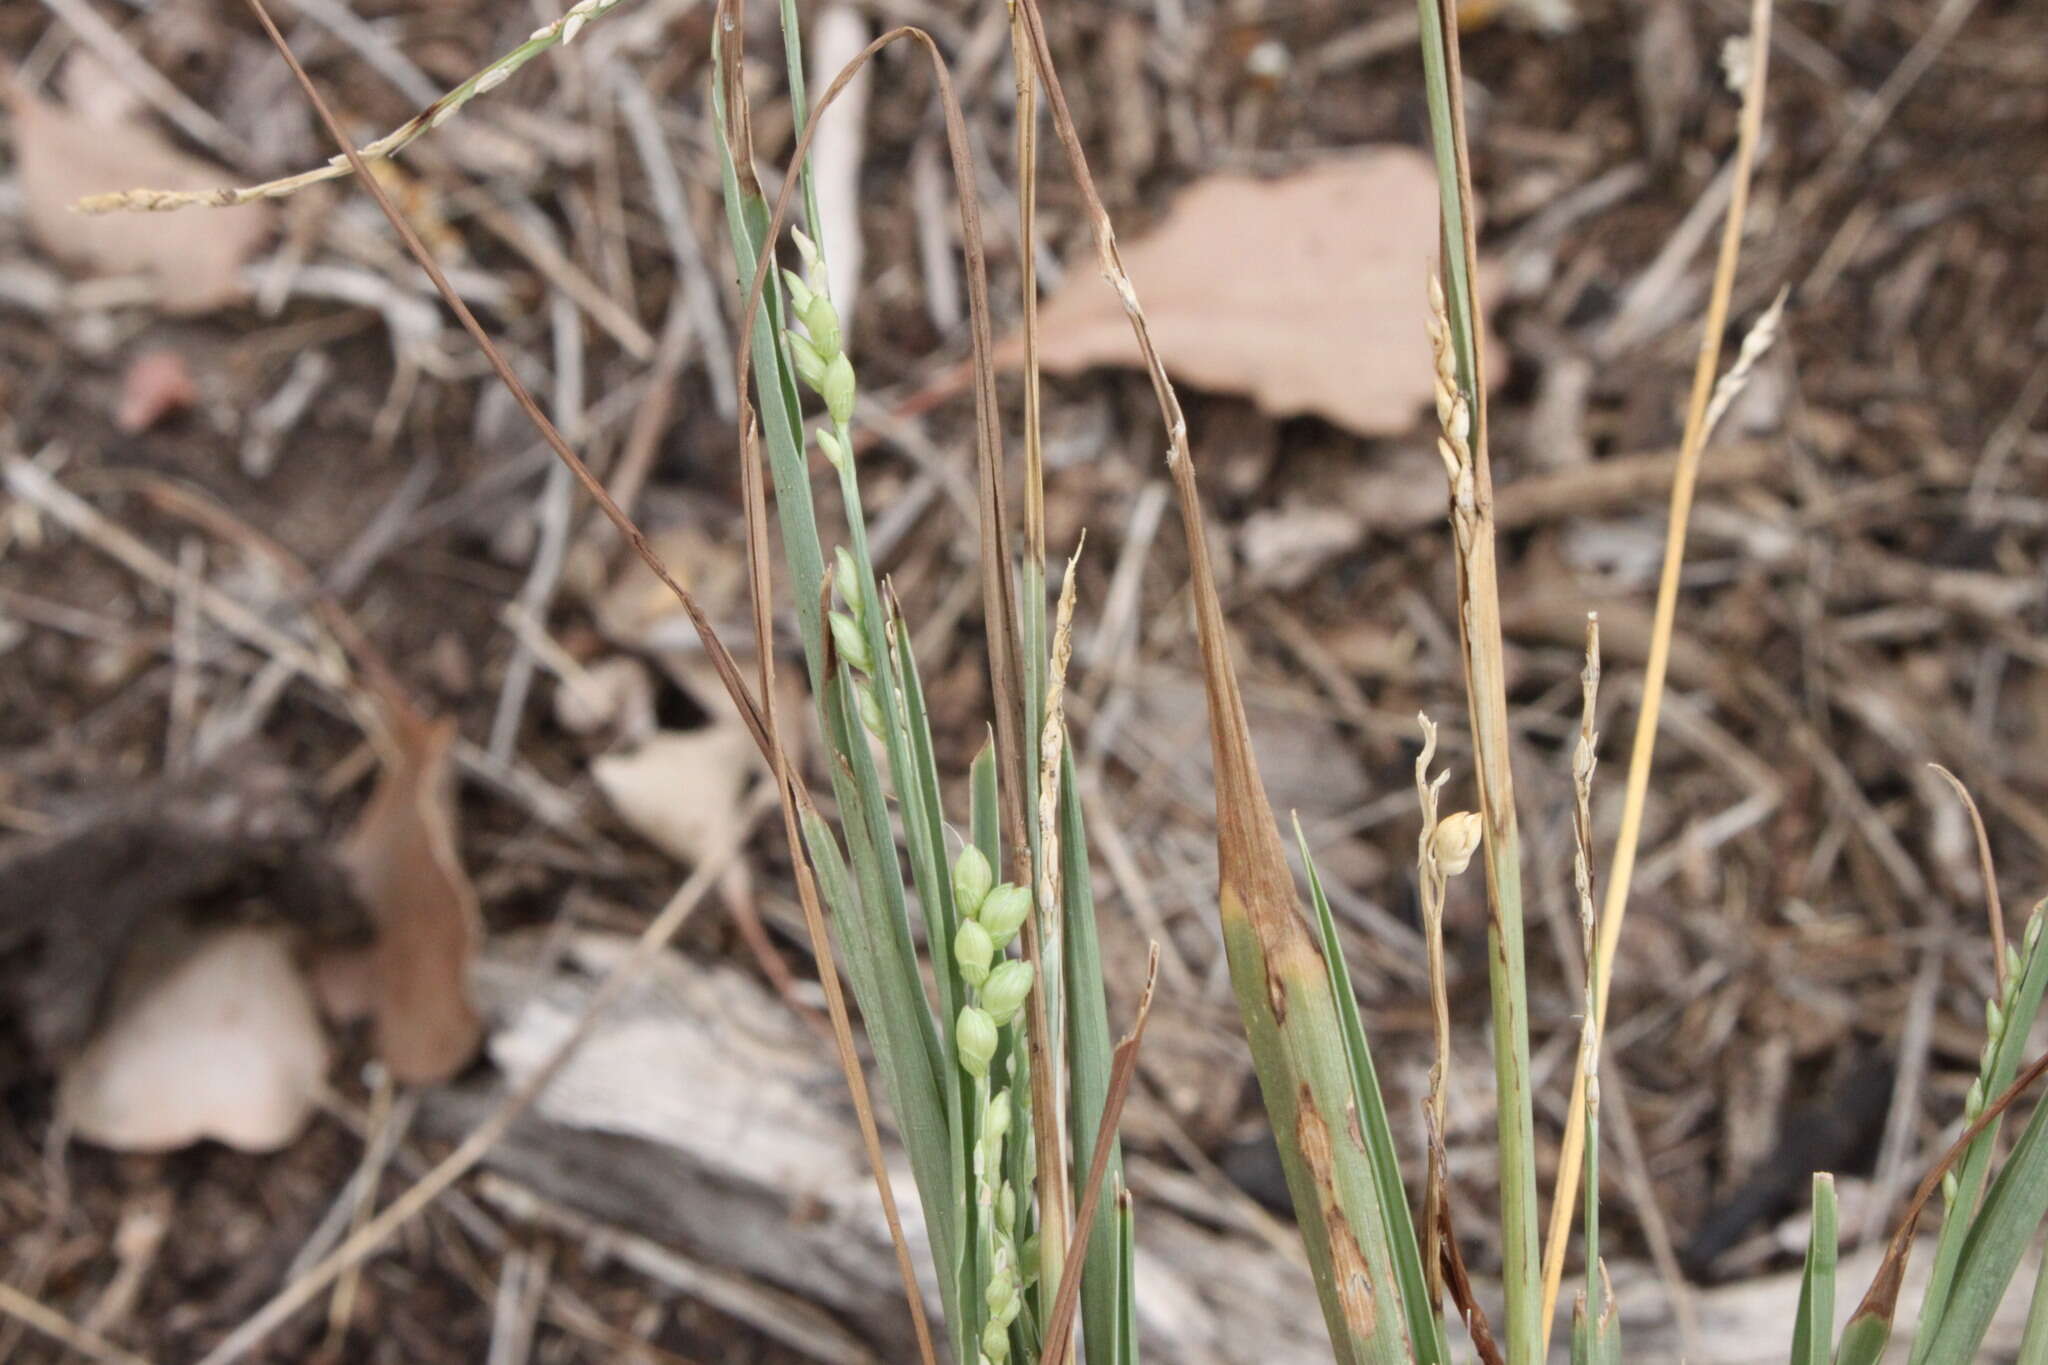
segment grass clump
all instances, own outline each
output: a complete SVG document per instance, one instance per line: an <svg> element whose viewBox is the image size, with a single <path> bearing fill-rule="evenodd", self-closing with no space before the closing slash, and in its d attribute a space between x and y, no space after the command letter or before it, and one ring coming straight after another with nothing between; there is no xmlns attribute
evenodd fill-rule
<svg viewBox="0 0 2048 1365"><path fill-rule="evenodd" d="M714 21L714 93L728 231L746 294L739 443L761 676L751 689L707 622L537 409L374 181L364 180L550 443L689 610L778 782L797 880L850 1088L890 1224L923 1357L937 1359L832 964L837 943L920 1196L953 1359L1062 1365L1079 1322L1086 1365L1135 1365L1134 1204L1122 1185L1116 1128L1139 1031L1111 1047L1081 807L1061 710L1074 574L1049 622L1035 374L1027 360L1023 550L1011 525L991 356L989 298L965 127L936 45L916 28L886 33L854 65L906 38L932 54L955 173L972 311L982 583L994 737L967 773L968 809L950 820L910 631L870 552L853 433L859 382L829 290L805 150L852 66L807 110L793 3L780 7L799 138L793 173L772 202L756 178L738 47L744 24L731 0ZM1573 765L1574 876L1587 966L1585 1019L1546 1241L1539 1247L1518 826L1507 720L1471 188L1454 17L1441 0L1419 0L1421 48L1442 197L1443 262L1425 318L1434 350L1478 810L1439 817L1431 727L1416 777L1424 821L1418 843L1437 1046L1419 1234L1332 913L1305 841L1307 905L1297 889L1251 746L1182 413L1091 179L1033 0L1011 9L1017 67L1027 358L1035 355L1031 239L1040 91L1093 229L1100 269L1125 302L1157 397L1190 550L1190 587L1209 707L1218 827L1218 912L1234 988L1336 1358L1347 1365L1438 1365L1452 1359L1449 1326L1459 1323L1481 1360L1530 1365L1545 1358L1581 1189L1585 1275L1570 1334L1574 1362L1619 1362L1620 1332L1600 1255L1598 1066L1614 960L1647 790L1692 489L1706 442L1761 113L1772 3L1754 0L1737 173L1694 384L1613 873L1596 914L1590 812L1599 647L1589 630L1583 718ZM1798 1310L1786 1333L1794 1365L1867 1365L1884 1355L1919 1217L1939 1191L1945 1212L1909 1365L1959 1365L1973 1358L2048 1209L2048 1109L2037 1108L2003 1162L1996 1151L2003 1115L2048 1068L2022 1053L2048 981L2043 902L2000 958L1985 1047L1960 1136L1916 1191L1871 1287L1838 1335L1833 1183L1818 1178ZM1445 884L1476 856L1486 875L1504 1307L1498 1340L1472 1293L1454 1230L1441 1151L1449 1037L1440 922ZM834 802L827 819L787 759L774 709L769 487ZM228 203L297 188L396 149L619 1L585 0L388 139L290 181L174 201L144 190L93 201L95 211ZM2048 1278L2036 1282L2020 1359L2048 1365ZM844 523L827 531L812 494L813 447L836 479ZM791 233L798 269L778 269L781 228L800 190L812 236ZM301 1299L342 1269L340 1257L293 1287ZM223 1362L261 1335L247 1327L208 1359ZM251 1324L274 1323L292 1308L283 1295ZM822 404L823 421L806 420L804 394Z"/></svg>

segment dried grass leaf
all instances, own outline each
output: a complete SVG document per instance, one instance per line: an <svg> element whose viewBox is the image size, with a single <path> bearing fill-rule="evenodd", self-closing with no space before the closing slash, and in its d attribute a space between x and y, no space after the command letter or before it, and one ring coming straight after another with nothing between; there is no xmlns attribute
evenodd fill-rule
<svg viewBox="0 0 2048 1365"><path fill-rule="evenodd" d="M1205 390L1246 395L1274 417L1313 414L1365 436L1407 432L1434 394L1429 345L1414 320L1438 246L1437 195L1431 162L1410 148L1389 146L1326 162L1284 178L1268 180L1233 173L1211 176L1184 190L1161 225L1123 251L1124 264L1141 297L1159 352L1175 378ZM1091 272L1077 269L1040 310L1041 358L1045 369L1069 375L1095 366L1143 367L1122 301Z"/></svg>

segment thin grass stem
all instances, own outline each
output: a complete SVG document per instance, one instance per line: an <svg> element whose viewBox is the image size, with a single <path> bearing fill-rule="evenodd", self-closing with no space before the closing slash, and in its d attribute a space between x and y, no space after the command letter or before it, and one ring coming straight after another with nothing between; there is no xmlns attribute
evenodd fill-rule
<svg viewBox="0 0 2048 1365"><path fill-rule="evenodd" d="M1626 780L1622 818L1604 901L1596 952L1590 965L1596 1026L1604 1029L1614 962L1642 832L1642 823L1671 648L1686 537L1705 442L1706 416L1720 362L1741 248L1757 145L1761 138L1774 0L1751 0L1748 79L1744 91L1733 181L1671 494L1666 543L1638 717ZM1554 1312L1585 1145L1585 1080L1576 1076L1559 1155L1557 1178L1542 1271L1541 1332L1546 1335Z"/></svg>

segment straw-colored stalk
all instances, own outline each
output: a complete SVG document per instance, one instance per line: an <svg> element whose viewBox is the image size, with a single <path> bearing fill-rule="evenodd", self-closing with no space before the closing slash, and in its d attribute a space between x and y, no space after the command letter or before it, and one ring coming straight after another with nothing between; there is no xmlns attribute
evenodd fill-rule
<svg viewBox="0 0 2048 1365"><path fill-rule="evenodd" d="M1774 0L1752 0L1748 66L1730 196L1671 495L1665 550L1638 715L1625 788L1623 812L1589 975L1593 985L1595 1029L1604 1029L1615 953L1624 919L1640 837L1673 632L1688 523L1709 425L1708 418L1738 264L1756 148L1761 136ZM1568 1108L1543 1263L1541 1329L1547 1336L1560 1286L1582 1161L1586 1155L1585 1075L1579 1071Z"/></svg>
<svg viewBox="0 0 2048 1365"><path fill-rule="evenodd" d="M1519 837L1512 779L1490 474L1474 419L1475 402L1461 384L1453 331L1441 282L1431 276L1429 330L1436 367L1436 402L1442 429L1437 448L1446 470L1457 563L1458 613L1475 758L1489 908L1489 971L1497 1103L1497 1141L1508 1360L1518 1365L1540 1359L1542 1336L1537 1327L1540 1282ZM1477 336L1469 318L1461 331Z"/></svg>
<svg viewBox="0 0 2048 1365"><path fill-rule="evenodd" d="M1478 817L1463 811L1439 822L1439 796L1449 772L1429 773L1437 748L1437 727L1424 715L1417 715L1424 742L1414 768L1421 819L1417 850L1417 879L1426 950L1434 1032L1434 1051L1424 1109L1427 1151L1423 1221L1425 1274L1431 1305L1440 1307L1443 1293L1442 1255L1447 1171L1445 1142L1449 1074L1452 1057L1448 985L1443 933L1443 919L1448 880L1469 862L1473 842L1480 837Z"/></svg>

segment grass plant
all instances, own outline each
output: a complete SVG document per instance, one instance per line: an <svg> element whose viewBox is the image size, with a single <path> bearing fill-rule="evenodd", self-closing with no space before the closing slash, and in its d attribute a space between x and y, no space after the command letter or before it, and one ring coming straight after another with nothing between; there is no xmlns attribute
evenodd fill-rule
<svg viewBox="0 0 2048 1365"><path fill-rule="evenodd" d="M296 178L191 197L133 190L88 201L91 212L233 204L354 171L557 454L684 606L773 773L838 1049L891 1231L922 1358L938 1360L834 965L843 961L920 1199L950 1357L960 1362L1061 1364L1077 1352L1090 1365L1136 1365L1135 1203L1122 1182L1116 1130L1152 988L1129 1035L1111 1046L1081 796L1061 704L1076 595L1071 562L1050 620L1035 354L1035 265L1024 251L1025 384L1022 536L1012 525L991 347L991 310L966 127L935 42L912 27L883 34L809 106L794 0L781 0L781 33L799 136L788 174L772 199L757 177L740 49L745 24L738 0L723 0L713 25L713 96L728 233L742 286L740 457L760 673L751 686L700 610L539 410L364 164L398 149L622 1L585 0L388 137ZM1187 539L1215 775L1220 923L1233 984L1336 1360L1347 1365L1444 1365L1455 1320L1482 1361L1543 1361L1577 1210L1586 1274L1570 1332L1575 1363L1620 1362L1620 1327L1600 1255L1599 1064L1614 960L1648 788L1690 503L1707 438L1762 111L1772 0L1754 0L1734 186L1696 369L1614 866L1596 913L1591 811L1600 653L1590 622L1572 786L1575 888L1590 971L1547 1243L1539 1250L1520 849L1509 742L1471 181L1455 19L1442 0L1419 0L1421 51L1442 200L1443 256L1422 315L1433 349L1478 810L1439 816L1433 728L1424 720L1418 850L1436 1045L1419 1231L1327 895L1297 823L1307 900L1297 887L1253 752L1183 414L1092 180L1034 0L1009 11L1016 69L1021 241L1032 242L1041 100L1087 214L1101 272L1126 306L1158 403ZM931 56L951 154L970 302L981 568L993 739L965 772L966 808L951 810L907 621L869 546L853 424L859 379L831 294L806 154L817 125L857 66L902 40ZM2023 1056L2048 980L2041 904L2010 946L1991 891L1997 987L1961 1134L1915 1192L1872 1286L1836 1335L1837 1221L1832 1181L1820 1176L1789 1351L1794 1365L1866 1365L1884 1355L1919 1217L1939 1191L1944 1211L1909 1365L1959 1365L1973 1358L2048 1210L2048 1109L2037 1109L2003 1161L1997 1151L2002 1116L2048 1068ZM1442 1151L1450 1038L1441 913L1447 882L1477 856L1486 876L1504 1312L1498 1341L1474 1297L1455 1233ZM828 818L787 757L775 711L770 495L833 800ZM353 1261L338 1252L207 1357L226 1365ZM2020 1359L2048 1365L2048 1280L2036 1279ZM432 1196L410 1194L343 1248L357 1261ZM340 127L294 60L292 69L338 142ZM821 472L836 492L836 521L813 490Z"/></svg>

